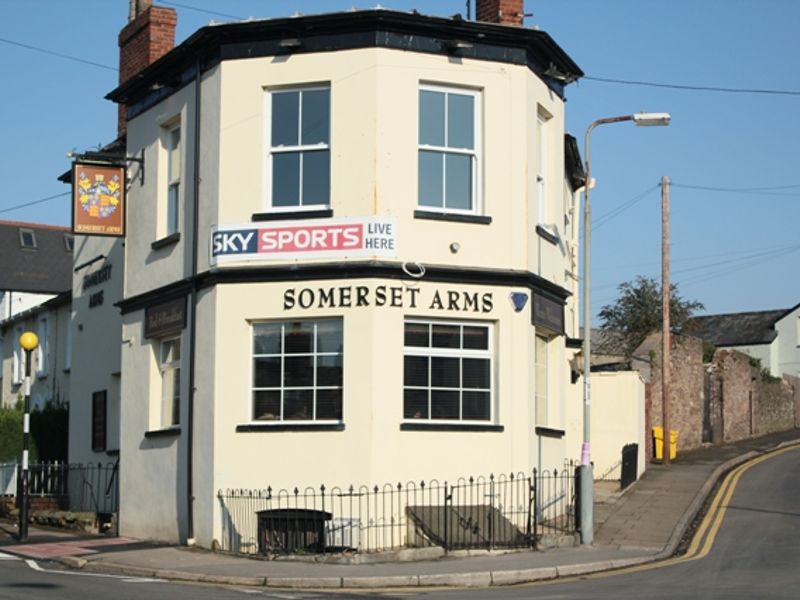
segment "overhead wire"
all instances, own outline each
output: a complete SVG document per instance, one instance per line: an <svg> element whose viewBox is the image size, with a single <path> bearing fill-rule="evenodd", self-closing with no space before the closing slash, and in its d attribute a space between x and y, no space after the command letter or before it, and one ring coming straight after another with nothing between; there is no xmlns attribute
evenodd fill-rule
<svg viewBox="0 0 800 600"><path fill-rule="evenodd" d="M739 88L715 86L707 86L665 83L646 81L599 77L585 75L582 79L585 80L616 84L664 88L691 91L703 91L723 93L744 94L779 95L796 96L800 96L800 91L790 90L783 90L759 88Z"/></svg>
<svg viewBox="0 0 800 600"><path fill-rule="evenodd" d="M117 72L118 68L110 66L59 52L49 50L44 48L18 42L4 38L0 38L0 42L20 47L45 54L69 60L100 68Z"/></svg>
<svg viewBox="0 0 800 600"><path fill-rule="evenodd" d="M5 208L0 210L0 214L13 211L49 201L65 196L70 195L72 191L62 192L62 193L47 197L14 206Z"/></svg>

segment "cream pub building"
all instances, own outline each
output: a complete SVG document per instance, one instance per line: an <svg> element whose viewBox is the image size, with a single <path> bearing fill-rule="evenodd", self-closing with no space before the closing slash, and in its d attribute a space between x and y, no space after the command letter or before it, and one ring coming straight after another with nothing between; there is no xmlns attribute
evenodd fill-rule
<svg viewBox="0 0 800 600"><path fill-rule="evenodd" d="M568 454L563 436L571 384L569 339L576 337L576 226L572 207L579 165L573 139L564 137L564 87L583 73L547 33L521 27L522 1L518 14L500 13L498 2L478 2L479 16L489 14L494 23L376 9L206 26L108 95L126 107L127 155L144 157L145 178L131 178L125 258L122 346L120 534L210 546L222 535L218 489L368 484L559 467ZM135 18L155 28L169 10L153 6Z"/></svg>

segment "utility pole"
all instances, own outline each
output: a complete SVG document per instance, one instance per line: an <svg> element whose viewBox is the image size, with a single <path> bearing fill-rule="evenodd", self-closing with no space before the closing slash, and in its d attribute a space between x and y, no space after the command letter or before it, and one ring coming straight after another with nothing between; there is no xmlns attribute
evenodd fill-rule
<svg viewBox="0 0 800 600"><path fill-rule="evenodd" d="M670 295L669 258L669 180L668 176L663 176L661 183L662 207L662 371L661 391L662 395L662 426L663 430L662 443L662 450L663 464L669 467L671 442L669 417L670 401L670 352L671 346L670 323Z"/></svg>

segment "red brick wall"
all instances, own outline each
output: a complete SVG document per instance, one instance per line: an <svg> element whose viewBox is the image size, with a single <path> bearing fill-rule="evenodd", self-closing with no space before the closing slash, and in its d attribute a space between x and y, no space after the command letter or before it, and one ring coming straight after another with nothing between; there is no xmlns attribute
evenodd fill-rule
<svg viewBox="0 0 800 600"><path fill-rule="evenodd" d="M123 28L119 34L118 41L120 52L119 83L122 84L167 53L174 47L177 14L175 9L152 6L140 14ZM120 136L125 133L126 123L126 107L120 104L118 114L118 132Z"/></svg>
<svg viewBox="0 0 800 600"><path fill-rule="evenodd" d="M477 0L476 11L476 18L480 21L510 25L521 26L523 23L523 0Z"/></svg>

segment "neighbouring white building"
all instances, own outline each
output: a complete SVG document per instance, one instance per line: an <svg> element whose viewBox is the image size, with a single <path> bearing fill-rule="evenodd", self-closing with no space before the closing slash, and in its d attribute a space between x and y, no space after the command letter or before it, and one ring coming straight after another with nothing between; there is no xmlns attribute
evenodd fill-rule
<svg viewBox="0 0 800 600"><path fill-rule="evenodd" d="M413 481L560 466L570 454L564 436L574 387L570 365L577 335L577 228L575 191L582 181L574 138L564 136L564 87L583 73L546 32L521 28L522 0L515 14L494 12L496 24L377 9L206 26L108 95L126 108L126 155L143 158L144 178L130 177L122 301L121 379L107 386L120 385L120 532L124 535L211 546L222 537L223 517L217 490ZM125 30L149 30L152 45L174 25L174 11L152 6L137 16ZM128 42L122 43L122 65L134 62ZM83 336L93 314L85 310ZM493 2L478 2L479 16Z"/></svg>
<svg viewBox="0 0 800 600"><path fill-rule="evenodd" d="M0 406L13 406L23 398L24 352L19 343L19 336L26 331L34 331L40 340L39 347L33 352L31 369L32 379L31 398L32 408L42 408L48 402L67 402L69 397L69 377L71 357L70 298L71 264L74 239L68 228L56 226L7 221L0 221L0 255L3 261L0 270Z"/></svg>
<svg viewBox="0 0 800 600"><path fill-rule="evenodd" d="M762 367L768 369L771 376L780 377L786 374L800 378L800 304L790 308L772 310L700 316L693 319L696 327L692 334L712 344L718 349L733 349L759 360Z"/></svg>

